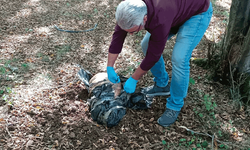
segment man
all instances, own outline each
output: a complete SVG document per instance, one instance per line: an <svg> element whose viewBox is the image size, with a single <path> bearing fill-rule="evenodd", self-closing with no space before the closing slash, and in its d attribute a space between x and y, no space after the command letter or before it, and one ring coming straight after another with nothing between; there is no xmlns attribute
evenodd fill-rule
<svg viewBox="0 0 250 150"><path fill-rule="evenodd" d="M175 122L184 104L184 98L186 97L188 88L190 68L189 63L193 49L197 46L204 34L210 22L213 10L210 0L124 0L118 6L116 12L116 19L117 23L109 50L107 68L108 79L113 83L119 83L120 80L113 67L118 55L121 51L127 33L133 34L133 33L138 32L143 29L148 30L141 43L143 54L144 52L145 57L139 66L129 79L125 82L124 89L127 93L132 93L135 91L138 80L149 70L151 71L154 77L155 84L147 93L152 96L163 95L171 95L167 99L166 110L158 120L158 123L162 126L167 127ZM169 76L165 69L165 64L162 55L166 42L175 34L177 35L175 45L172 54L172 74L171 83L168 84Z"/></svg>

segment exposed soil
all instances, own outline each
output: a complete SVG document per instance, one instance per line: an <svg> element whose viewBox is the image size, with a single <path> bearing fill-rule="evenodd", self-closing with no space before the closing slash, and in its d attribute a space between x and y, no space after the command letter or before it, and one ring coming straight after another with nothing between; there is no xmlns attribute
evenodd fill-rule
<svg viewBox="0 0 250 150"><path fill-rule="evenodd" d="M80 68L77 64L88 70L93 74L106 71L107 55L115 24L114 12L120 1L114 0L93 1L85 0L51 1L47 0L0 0L0 49L1 53L0 60L1 73L0 80L0 130L0 149L108 149L112 150L125 149L211 149L245 149L250 148L250 129L249 125L250 113L250 107L245 105L239 106L230 96L229 87L208 79L210 71L191 63L191 81L185 104L175 124L167 128L160 127L156 122L165 109L166 97L156 97L151 109L139 111L128 109L126 115L117 126L110 128L99 125L92 121L87 103L89 96L84 84L79 81L77 73ZM214 1L214 14L209 27L204 37L193 53L193 59L207 58L209 43L215 44L220 42L223 37L228 20L229 11L231 0ZM143 57L140 48L140 42L146 31L141 31L137 35L128 36L124 44L124 48L116 63L116 71L120 74L128 77L139 64ZM164 58L166 62L166 68L171 77L171 50L174 44L174 37L166 46L164 53ZM93 28L96 23L99 23L95 30L84 33L67 33L56 30L54 24L63 29L74 30L84 30ZM145 87L153 84L152 76L149 72L139 82L137 87ZM185 128L195 131L194 133L186 130Z"/></svg>

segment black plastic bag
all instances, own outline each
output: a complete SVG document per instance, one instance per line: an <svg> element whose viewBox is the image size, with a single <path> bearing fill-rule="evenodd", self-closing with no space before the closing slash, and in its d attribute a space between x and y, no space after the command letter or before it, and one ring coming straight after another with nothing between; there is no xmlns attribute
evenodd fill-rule
<svg viewBox="0 0 250 150"><path fill-rule="evenodd" d="M152 103L152 97L147 97L146 94L142 93L141 90L137 90L132 94L128 94L124 91L122 87L118 90L119 92L117 95L117 87L115 90L116 85L110 82L107 77L107 73L99 73L92 77L92 75L87 71L81 68L78 73L79 78L85 84L91 98L87 100L89 105L92 119L98 123L109 127L115 126L119 123L126 113L126 108L139 109L145 109L149 108ZM121 85L124 84L127 78L121 77Z"/></svg>

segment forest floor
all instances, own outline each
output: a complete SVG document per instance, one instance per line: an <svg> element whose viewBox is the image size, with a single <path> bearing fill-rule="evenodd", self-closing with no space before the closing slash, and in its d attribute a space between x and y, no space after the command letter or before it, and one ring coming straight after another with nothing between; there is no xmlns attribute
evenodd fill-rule
<svg viewBox="0 0 250 150"><path fill-rule="evenodd" d="M77 77L77 73L80 69L77 64L82 66L93 74L106 71L107 55L115 25L114 12L120 0L70 0L66 1L36 0L0 0L0 74L0 150L11 149L94 149L108 149L112 150L125 149L250 149L250 129L249 125L250 115L250 107L245 105L238 106L239 102L230 96L230 87L209 79L209 71L198 66L191 61L190 85L188 95L185 99L185 104L176 122L168 128L163 128L157 124L157 120L165 110L166 97L155 97L151 108L139 111L128 109L126 115L116 127L107 128L92 121L88 106L86 102L89 97L87 91ZM230 0L213 0L214 14L209 27L204 37L192 54L192 60L207 58L209 44L218 45L223 38L229 17ZM140 42L146 31L142 31L135 35L128 35L124 44L123 50L116 63L116 71L121 75L129 77L133 71L139 64L143 58L140 47ZM174 38L167 43L163 56L166 62L166 68L171 78L171 53L174 43ZM54 24L63 29L76 30L92 29L97 22L99 24L95 30L84 33L67 33L56 30ZM138 82L137 87L145 87L153 84L152 76L149 72Z"/></svg>

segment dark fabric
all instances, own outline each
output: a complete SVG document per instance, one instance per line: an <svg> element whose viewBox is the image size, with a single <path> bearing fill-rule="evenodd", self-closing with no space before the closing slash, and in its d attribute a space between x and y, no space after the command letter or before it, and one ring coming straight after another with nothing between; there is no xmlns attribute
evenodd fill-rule
<svg viewBox="0 0 250 150"><path fill-rule="evenodd" d="M81 68L78 73L79 74L77 74L79 78L85 85L85 86L89 87L89 80L91 79L92 75L89 71L82 68ZM82 66L77 65L80 67Z"/></svg>
<svg viewBox="0 0 250 150"><path fill-rule="evenodd" d="M92 119L98 123L99 124L104 125L108 127L112 127L117 125L119 123L126 113L126 109L128 108L135 109L146 109L151 107L153 97L147 99L146 94L142 93L140 89L136 90L136 92L132 94L128 94L123 90L121 90L121 92L116 98L114 97L115 93L115 92L112 87L113 84L110 82L104 82L92 90L91 89L90 97L91 97L88 101L90 111ZM87 89L91 87L89 76L90 78L90 73L85 71L84 69L80 69L78 73L79 79L85 83ZM124 83L126 82L127 78L121 77L121 82Z"/></svg>
<svg viewBox="0 0 250 150"><path fill-rule="evenodd" d="M110 83L106 83L102 85L97 87L92 91L91 95L91 99L88 100L89 105L92 119L98 123L104 125L108 127L112 127L117 125L124 116L126 113L126 108L128 108L140 110L150 108L150 107L152 103L152 97L147 98L145 94L139 92L139 90L132 94L127 94L123 89L120 95L116 98L114 98L114 92L112 88L112 84Z"/></svg>
<svg viewBox="0 0 250 150"><path fill-rule="evenodd" d="M90 102L91 118L99 124L106 125L107 127L111 127L117 125L126 113L126 109L121 102L122 101L117 101L113 99L105 99L91 98L89 102Z"/></svg>
<svg viewBox="0 0 250 150"><path fill-rule="evenodd" d="M147 53L140 66L145 71L149 70L159 60L161 55L163 52L170 31L173 33L177 33L180 26L186 21L193 16L205 12L208 8L211 0L142 0L146 3L148 12L147 13L147 21L145 25L145 28L151 35L148 47ZM109 50L110 53L117 54L121 52L122 48L127 32L123 30L117 25L116 25Z"/></svg>

